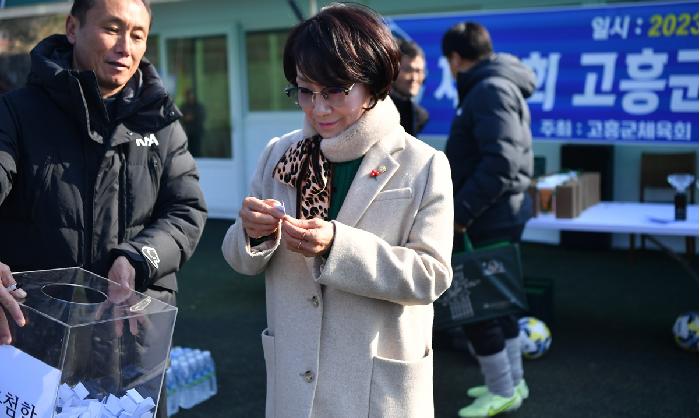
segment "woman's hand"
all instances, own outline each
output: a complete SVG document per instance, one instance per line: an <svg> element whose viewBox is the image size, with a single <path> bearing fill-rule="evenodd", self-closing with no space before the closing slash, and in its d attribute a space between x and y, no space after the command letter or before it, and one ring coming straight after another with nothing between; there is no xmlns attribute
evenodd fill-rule
<svg viewBox="0 0 700 418"><path fill-rule="evenodd" d="M246 233L251 238L261 238L273 234L278 230L281 220L285 217L282 210L275 208L275 206L281 204L277 201L272 199L261 200L250 196L244 199L242 205L239 215Z"/></svg>
<svg viewBox="0 0 700 418"><path fill-rule="evenodd" d="M282 225L282 237L288 249L301 254L307 257L322 256L327 255L330 250L334 240L335 230L334 224L317 218L306 220L293 218L289 216L285 216Z"/></svg>

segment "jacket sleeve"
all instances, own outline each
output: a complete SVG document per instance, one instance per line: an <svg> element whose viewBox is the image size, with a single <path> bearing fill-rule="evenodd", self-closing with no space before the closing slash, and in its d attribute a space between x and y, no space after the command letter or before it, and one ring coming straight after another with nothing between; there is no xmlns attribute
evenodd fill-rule
<svg viewBox="0 0 700 418"><path fill-rule="evenodd" d="M318 283L350 293L372 298L385 300L404 305L419 305L430 304L451 285L452 271L450 262L453 237L453 216L452 193L449 165L445 156L439 151L429 162L427 182L415 218L404 220L411 224L405 245L393 246L375 234L334 221L336 229L333 245L325 263L321 257L312 258L314 277Z"/></svg>
<svg viewBox="0 0 700 418"><path fill-rule="evenodd" d="M13 118L12 111L8 102L7 98L0 96L0 206L9 194L12 188L13 181L17 172L17 163L16 165L17 151L18 129L16 122L16 118Z"/></svg>
<svg viewBox="0 0 700 418"><path fill-rule="evenodd" d="M163 161L163 171L160 188L152 214L151 220L138 235L122 243L113 251L114 255L126 255L137 268L137 289L146 288L163 276L176 272L191 256L201 236L207 215L206 205L199 183L199 176L194 159L187 149L186 135L178 121L169 127L168 150Z"/></svg>
<svg viewBox="0 0 700 418"><path fill-rule="evenodd" d="M228 230L223 241L222 248L223 255L228 264L237 272L247 275L256 275L264 271L275 250L280 246L281 234L279 228L273 239L267 240L256 246L251 246L250 238L246 233L241 221L236 221ZM263 185L265 181L265 176L271 176L271 172L266 170L273 148L280 138L273 138L267 145L260 158L255 172L251 180L250 195L259 199L268 199L263 190Z"/></svg>
<svg viewBox="0 0 700 418"><path fill-rule="evenodd" d="M461 117L471 117L470 125L473 126L473 136L477 142L481 158L473 174L455 194L455 222L468 227L471 223L487 209L508 189L512 179L518 176L518 160L523 157L517 154L522 147L518 142L523 136L520 118L521 111L519 101L514 92L508 90L506 86L493 83L484 83L474 95L479 100L479 104L468 111L464 111Z"/></svg>

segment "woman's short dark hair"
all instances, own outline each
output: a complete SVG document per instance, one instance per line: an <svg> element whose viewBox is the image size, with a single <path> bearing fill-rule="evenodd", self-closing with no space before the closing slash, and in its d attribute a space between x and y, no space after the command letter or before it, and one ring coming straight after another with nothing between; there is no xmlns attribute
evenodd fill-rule
<svg viewBox="0 0 700 418"><path fill-rule="evenodd" d="M294 27L286 42L283 61L285 77L290 83L295 85L298 72L310 81L326 86L348 86L354 83L366 84L374 102L385 98L398 74L399 70L400 53L388 27L379 15L367 7L361 5L336 3L323 8L319 13Z"/></svg>
<svg viewBox="0 0 700 418"><path fill-rule="evenodd" d="M70 15L76 17L80 23L80 26L84 24L87 13L95 4L97 0L74 0L70 13ZM147 10L149 15L152 16L149 0L141 0Z"/></svg>
<svg viewBox="0 0 700 418"><path fill-rule="evenodd" d="M462 22L451 27L444 35L442 41L442 49L443 55L447 57L453 52L457 52L462 58L474 61L478 61L489 56L493 53L493 47L489 33L486 28L477 23L471 22Z"/></svg>

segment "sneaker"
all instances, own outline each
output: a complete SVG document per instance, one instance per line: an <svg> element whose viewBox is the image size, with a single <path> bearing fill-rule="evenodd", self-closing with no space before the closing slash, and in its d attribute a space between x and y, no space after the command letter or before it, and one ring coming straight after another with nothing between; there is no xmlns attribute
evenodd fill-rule
<svg viewBox="0 0 700 418"><path fill-rule="evenodd" d="M467 395L471 397L476 398L483 396L488 393L488 388L484 385L468 388ZM515 390L520 396L522 400L528 399L529 395L529 389L524 379L521 379L520 383L515 386Z"/></svg>
<svg viewBox="0 0 700 418"><path fill-rule="evenodd" d="M463 418L471 418L490 417L505 412L513 411L519 408L522 403L522 399L518 393L514 392L513 396L507 398L487 392L486 394L480 397L476 398L472 404L459 410L458 415Z"/></svg>

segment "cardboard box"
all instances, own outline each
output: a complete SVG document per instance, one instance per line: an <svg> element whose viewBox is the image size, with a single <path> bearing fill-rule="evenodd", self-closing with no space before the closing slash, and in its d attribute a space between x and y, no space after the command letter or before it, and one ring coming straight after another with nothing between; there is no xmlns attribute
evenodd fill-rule
<svg viewBox="0 0 700 418"><path fill-rule="evenodd" d="M578 173L576 178L572 179L561 185L556 187L554 194L554 210L556 218L575 218L584 210L600 201L600 174L591 172Z"/></svg>
<svg viewBox="0 0 700 418"><path fill-rule="evenodd" d="M533 216L538 216L539 214L554 213L557 218L575 218L584 210L600 201L600 174L594 172L570 173L558 173L545 176L533 181L527 192L533 201Z"/></svg>

